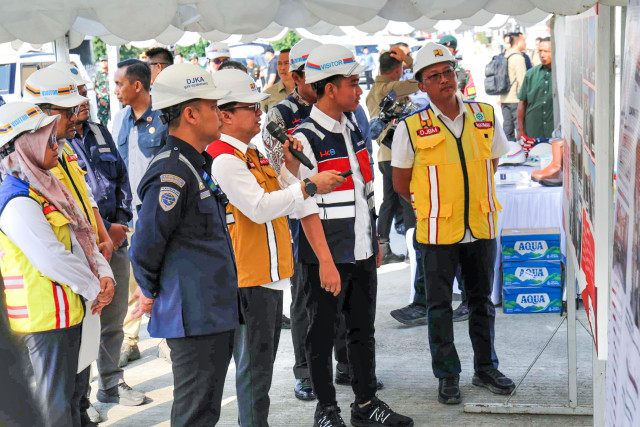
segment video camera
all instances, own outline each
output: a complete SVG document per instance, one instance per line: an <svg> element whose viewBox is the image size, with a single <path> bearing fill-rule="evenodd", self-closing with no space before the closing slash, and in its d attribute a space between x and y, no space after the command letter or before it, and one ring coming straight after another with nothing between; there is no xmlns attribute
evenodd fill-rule
<svg viewBox="0 0 640 427"><path fill-rule="evenodd" d="M380 111L379 115L370 121L370 128L371 138L377 140L390 123L394 123L390 127L384 138L380 142L389 148L391 148L394 133L397 126L397 120L417 110L418 106L410 102L405 103L397 102L397 95L395 90L391 90L381 101L379 105Z"/></svg>

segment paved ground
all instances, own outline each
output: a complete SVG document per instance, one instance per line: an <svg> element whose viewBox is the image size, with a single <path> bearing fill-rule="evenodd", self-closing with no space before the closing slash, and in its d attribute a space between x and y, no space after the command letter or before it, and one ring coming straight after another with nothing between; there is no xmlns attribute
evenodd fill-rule
<svg viewBox="0 0 640 427"><path fill-rule="evenodd" d="M592 425L592 417L575 417L508 415L481 415L464 413L462 405L445 406L437 402L437 380L432 376L425 327L404 327L390 317L389 311L405 305L408 298L409 269L407 264L396 264L380 269L376 327L378 376L386 385L378 395L399 412L412 416L418 426L464 425L469 426L535 426L539 425L578 426ZM157 358L157 339L148 338L144 324L140 345L142 359L132 363L126 368L125 379L130 385L147 394L151 402L139 407L125 407L98 403L94 404L105 420L102 426L168 426L172 401L173 381L169 363ZM501 369L515 380L519 380L560 319L557 314L505 315L499 307L496 325L496 349L501 362ZM567 396L566 327L563 326L523 383L513 401L523 403L565 404ZM275 368L271 397L270 425L276 427L311 426L315 403L301 402L293 397L294 378L292 373L293 355L290 331L283 331ZM472 386L472 350L467 334L467 323L455 323L456 344L462 361L461 389L464 402L503 402L505 398L492 395L489 391ZM591 404L591 341L586 331L579 324L577 333L579 354L578 367L580 404ZM235 367L231 362L225 386L222 414L219 426L236 426L237 410L234 381ZM354 397L349 387L338 386L338 399L345 415ZM94 403L97 384L94 380L92 384ZM579 310L579 318L585 319L584 312ZM290 296L285 294L285 308Z"/></svg>

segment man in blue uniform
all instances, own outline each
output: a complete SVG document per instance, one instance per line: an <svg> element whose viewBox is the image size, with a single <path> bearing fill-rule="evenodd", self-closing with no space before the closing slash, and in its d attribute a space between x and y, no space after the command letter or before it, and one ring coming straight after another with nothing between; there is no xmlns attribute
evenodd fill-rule
<svg viewBox="0 0 640 427"><path fill-rule="evenodd" d="M162 111L163 122L168 123L169 135L167 143L151 162L138 187L138 219L130 253L134 275L139 287L132 298L140 298L131 317L139 317L144 313L151 313L148 329L151 336L165 338L170 349L174 381L174 400L171 413L171 425L215 425L219 418L224 381L232 353L234 332L238 323L237 278L232 245L226 224L226 197L208 175L212 159L204 150L209 143L220 138L220 121L217 101L229 92L216 89L211 75L201 68L190 64L176 64L168 67L159 74L153 85L153 108Z"/></svg>

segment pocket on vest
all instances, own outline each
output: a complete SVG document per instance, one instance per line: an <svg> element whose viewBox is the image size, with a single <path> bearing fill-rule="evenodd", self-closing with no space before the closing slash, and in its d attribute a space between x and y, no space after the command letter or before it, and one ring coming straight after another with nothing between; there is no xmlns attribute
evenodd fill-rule
<svg viewBox="0 0 640 427"><path fill-rule="evenodd" d="M415 166L422 166L439 165L447 163L445 141L445 136L441 134L436 135L425 138L419 138L416 143L415 158Z"/></svg>

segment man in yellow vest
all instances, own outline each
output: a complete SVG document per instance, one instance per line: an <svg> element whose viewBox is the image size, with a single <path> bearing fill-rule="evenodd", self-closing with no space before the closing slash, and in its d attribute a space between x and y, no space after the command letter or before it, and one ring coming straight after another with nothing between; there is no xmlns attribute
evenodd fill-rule
<svg viewBox="0 0 640 427"><path fill-rule="evenodd" d="M280 333L283 302L283 290L291 288L290 278L293 274L293 253L287 216L302 206L303 200L316 193L327 194L346 180L336 171L326 171L301 182L295 178L300 164L285 147L285 167L280 179L265 157L250 140L260 132L260 103L270 96L258 91L254 81L247 73L233 69L225 69L214 73L213 79L216 86L232 92L219 101L222 123L220 139L209 145L207 151L213 158L211 176L228 197L227 220L236 259L238 277L241 324L235 335L234 356L236 363L236 386L238 398L239 422L241 426L266 426L269 412L269 392ZM281 190L280 181L284 186L291 185Z"/></svg>
<svg viewBox="0 0 640 427"><path fill-rule="evenodd" d="M85 172L77 164L78 157L66 141L75 135L77 112L80 105L89 99L79 94L76 85L73 79L62 71L52 68L43 68L31 74L25 83L24 92L24 100L38 105L46 115L60 115L56 136L59 142L59 163L51 171L69 190L91 224L98 237L98 246L105 259L110 262L113 250L113 244L99 213L97 204L90 189L87 185L84 178Z"/></svg>
<svg viewBox="0 0 640 427"><path fill-rule="evenodd" d="M493 174L498 164L498 158L508 151L506 137L490 105L463 100L456 94L457 86L455 70L456 60L444 45L428 43L417 53L414 68L420 91L428 93L431 104L405 118L397 127L392 144L393 187L405 199L410 200L417 215L416 238L422 253L426 280L429 340L434 375L439 379L439 401L447 405L461 402L459 384L460 362L455 348L452 321L452 287L456 269L460 264L470 312L469 331L474 351L474 385L485 387L498 394L509 394L516 386L498 370L498 360L494 347L495 307L490 299L495 259L498 212L501 208L495 193Z"/></svg>

